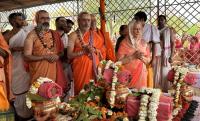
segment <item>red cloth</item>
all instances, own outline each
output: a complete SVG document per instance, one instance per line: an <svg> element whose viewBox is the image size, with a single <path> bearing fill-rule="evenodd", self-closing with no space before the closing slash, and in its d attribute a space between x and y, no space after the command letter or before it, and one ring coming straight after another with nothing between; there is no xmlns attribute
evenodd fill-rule
<svg viewBox="0 0 200 121"><path fill-rule="evenodd" d="M187 74L184 79L184 82L190 85L191 85L195 84L198 79L198 76L194 73L189 73L191 72L187 73ZM167 77L168 81L173 82L174 80L175 72L173 69L169 71Z"/></svg>
<svg viewBox="0 0 200 121"><path fill-rule="evenodd" d="M185 82L190 85L194 85L197 81L198 80L195 74L189 73L185 76L184 81Z"/></svg>
<svg viewBox="0 0 200 121"><path fill-rule="evenodd" d="M112 82L113 72L114 72L113 69L105 69L103 73L103 78L104 78L106 82L111 83Z"/></svg>
<svg viewBox="0 0 200 121"><path fill-rule="evenodd" d="M120 83L123 84L129 84L130 80L131 82L132 77L131 72L127 70L123 70L123 71L118 72L117 77Z"/></svg>
<svg viewBox="0 0 200 121"><path fill-rule="evenodd" d="M62 88L57 84L53 82L47 82L49 83L44 83L40 86L38 91L39 95L45 98L49 99L58 97L62 96Z"/></svg>
<svg viewBox="0 0 200 121"><path fill-rule="evenodd" d="M57 70L56 75L56 81L55 81L58 85L62 87L63 91L65 91L68 87L67 88L68 84L68 79L64 74L63 66L60 60L60 58L57 62L56 67ZM60 34L56 31L52 31L53 36L56 42L57 50L58 53L60 54L64 52L64 46L60 37Z"/></svg>
<svg viewBox="0 0 200 121"><path fill-rule="evenodd" d="M160 98L159 107L158 105L157 113L158 111L157 120L160 121L168 121L171 115L172 115L173 105L173 99L170 97L169 97L162 95ZM129 117L133 117L134 118L138 116L139 109L140 103L139 99L137 97L133 96L128 96L126 106L126 112L127 112Z"/></svg>

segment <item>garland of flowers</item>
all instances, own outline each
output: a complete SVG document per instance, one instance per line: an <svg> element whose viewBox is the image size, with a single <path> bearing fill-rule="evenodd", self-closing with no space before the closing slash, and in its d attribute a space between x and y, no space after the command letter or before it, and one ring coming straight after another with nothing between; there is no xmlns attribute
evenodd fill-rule
<svg viewBox="0 0 200 121"><path fill-rule="evenodd" d="M159 103L159 101L161 93L160 89L145 88L141 88L139 92L143 93L141 97L140 107L139 112L139 121L146 121L147 116L149 120L152 121L157 121L157 110Z"/></svg>
<svg viewBox="0 0 200 121"><path fill-rule="evenodd" d="M180 89L181 87L184 83L184 81L183 81L185 77L189 70L188 69L188 68L183 67L179 66L176 66L172 68L175 70L175 75L173 85L175 85L175 88L176 92L175 90L174 101L174 107L175 107L173 111L173 116L176 116L181 109L182 109L182 105L180 103L179 105L180 97Z"/></svg>
<svg viewBox="0 0 200 121"><path fill-rule="evenodd" d="M157 115L157 109L159 104L160 94L161 96L161 91L158 89L153 89L152 92L152 96L150 98L149 108L148 113L148 117L150 121L157 121L157 117L156 119Z"/></svg>
<svg viewBox="0 0 200 121"><path fill-rule="evenodd" d="M29 90L29 93L33 94L37 94L40 86L41 85L44 83L49 82L54 82L52 80L48 78L41 77L37 79L38 80L34 82L31 86ZM32 103L30 98L26 95L26 104L28 108L31 108L32 107Z"/></svg>
<svg viewBox="0 0 200 121"><path fill-rule="evenodd" d="M112 79L112 83L111 88L112 88L111 93L111 98L114 100L110 102L112 103L110 103L112 108L112 104L113 106L115 103L116 89L116 84L118 80L117 75L118 70L119 72L119 67L117 67L121 64L119 63L112 63L111 65L114 69L114 74L112 75L114 75Z"/></svg>
<svg viewBox="0 0 200 121"><path fill-rule="evenodd" d="M119 65L120 67L122 63L121 62L117 62L115 63L110 60L106 62L107 61L103 60L100 62L102 65L105 65L105 69L109 69L111 66L114 70L112 80L111 87L110 102L109 102L111 107L113 107L115 103L116 91L116 83L118 82L117 73L119 70ZM99 66L98 69L98 79L101 79L103 77L102 72L102 66Z"/></svg>
<svg viewBox="0 0 200 121"><path fill-rule="evenodd" d="M148 113L147 108L149 100L149 95L145 94L144 93L141 97L140 103L139 114L139 120L137 121L146 121L147 115L147 111Z"/></svg>
<svg viewBox="0 0 200 121"><path fill-rule="evenodd" d="M98 80L101 80L103 77L102 71L103 65L106 65L106 60L102 60L98 66L97 71L98 69Z"/></svg>

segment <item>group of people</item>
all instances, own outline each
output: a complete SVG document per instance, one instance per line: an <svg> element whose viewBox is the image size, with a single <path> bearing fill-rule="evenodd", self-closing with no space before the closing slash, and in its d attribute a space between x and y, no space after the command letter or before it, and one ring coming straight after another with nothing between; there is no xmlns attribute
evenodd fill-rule
<svg viewBox="0 0 200 121"><path fill-rule="evenodd" d="M194 51L198 51L200 48L200 40L199 42L200 38L200 33L198 32L197 34L193 36L191 35L185 34L187 33L183 34L182 38L178 37L180 38L177 37L175 41L176 45L177 50L178 49L182 48Z"/></svg>
<svg viewBox="0 0 200 121"><path fill-rule="evenodd" d="M74 90L74 95L79 94L84 85L89 83L90 79L97 79L97 66L101 60L121 61L124 68L123 69L131 72L132 78L128 86L130 88L152 87L161 88L164 92L169 88L166 76L170 68L170 64L174 49L174 37L173 30L165 24L167 21L165 16L161 15L158 18L158 27L146 23L147 16L144 12L140 11L135 14L133 20L127 25L123 25L120 29L121 36L118 40L114 51L113 47L106 43L111 42L110 38L105 37L105 33L101 29L97 28L95 15L85 12L79 13L77 20L78 24L78 28L69 34L74 24L72 21L63 17L58 17L55 22L56 30L51 30L49 27L50 18L48 12L44 10L40 10L35 14L36 27L27 25L24 14L18 13L12 13L9 17L9 21L13 28L12 30L4 32L0 37L1 45L0 43L1 66L2 72L0 76L0 83L3 89L0 93L4 93L8 100L14 102L15 109L21 120L31 117L32 113L26 106L26 95L32 83L36 81L40 77L46 77L54 81L61 86L65 94L69 93L69 92L72 82L74 86L70 90Z"/></svg>
<svg viewBox="0 0 200 121"><path fill-rule="evenodd" d="M167 26L167 21L166 16L162 15L158 16L158 26L151 25L146 23L147 17L146 13L139 10L134 16L133 20L127 25L121 25L120 30L121 35L117 40L115 49L117 60L122 61L124 66L126 70L129 70L132 74L132 79L129 86L134 88L149 87L161 88L165 93L169 89L170 85L167 81L167 76L168 72L171 68L171 64L175 45L174 46L175 33L173 28Z"/></svg>

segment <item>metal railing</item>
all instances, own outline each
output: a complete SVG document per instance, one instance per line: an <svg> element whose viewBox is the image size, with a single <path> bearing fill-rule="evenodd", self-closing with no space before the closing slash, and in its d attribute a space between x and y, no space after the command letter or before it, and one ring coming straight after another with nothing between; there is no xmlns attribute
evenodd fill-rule
<svg viewBox="0 0 200 121"><path fill-rule="evenodd" d="M157 16L161 14L166 15L168 21L168 25L172 27L176 30L179 35L184 34L182 33L187 32L191 34L195 34L199 29L200 25L199 21L200 17L200 10L199 8L200 4L200 0L140 0L142 1L134 0L105 0L106 7L106 11L107 29L109 31L113 38L115 38L118 36L118 32L120 25L124 24L128 24L128 23L133 17L136 12L141 10L146 12L148 16L148 22L156 25ZM13 12L20 11L26 14L28 22L32 22L34 19L35 12L42 9L47 10L50 14L51 18L51 28L55 28L54 23L55 18L60 16L64 16L73 20L76 21L77 14L82 11L87 11L94 14L97 14L98 26L100 22L99 19L99 0L75 0L69 1L49 5L45 5L34 7L2 12L0 12L0 27L4 30L11 28L8 23L7 17ZM75 27L78 25L76 23Z"/></svg>

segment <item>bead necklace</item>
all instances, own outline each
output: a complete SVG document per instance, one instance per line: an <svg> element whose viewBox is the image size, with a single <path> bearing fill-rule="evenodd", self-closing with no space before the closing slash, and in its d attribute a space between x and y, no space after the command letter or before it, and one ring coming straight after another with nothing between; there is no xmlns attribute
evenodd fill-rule
<svg viewBox="0 0 200 121"><path fill-rule="evenodd" d="M48 47L46 42L44 42L44 36L43 32L39 31L36 29L35 30L37 35L40 41L44 48L46 48L50 50L52 50L54 48L55 44L54 41L55 43L55 39L51 30L50 31L52 36L53 37L49 39L51 40L50 43L51 43L50 47Z"/></svg>

